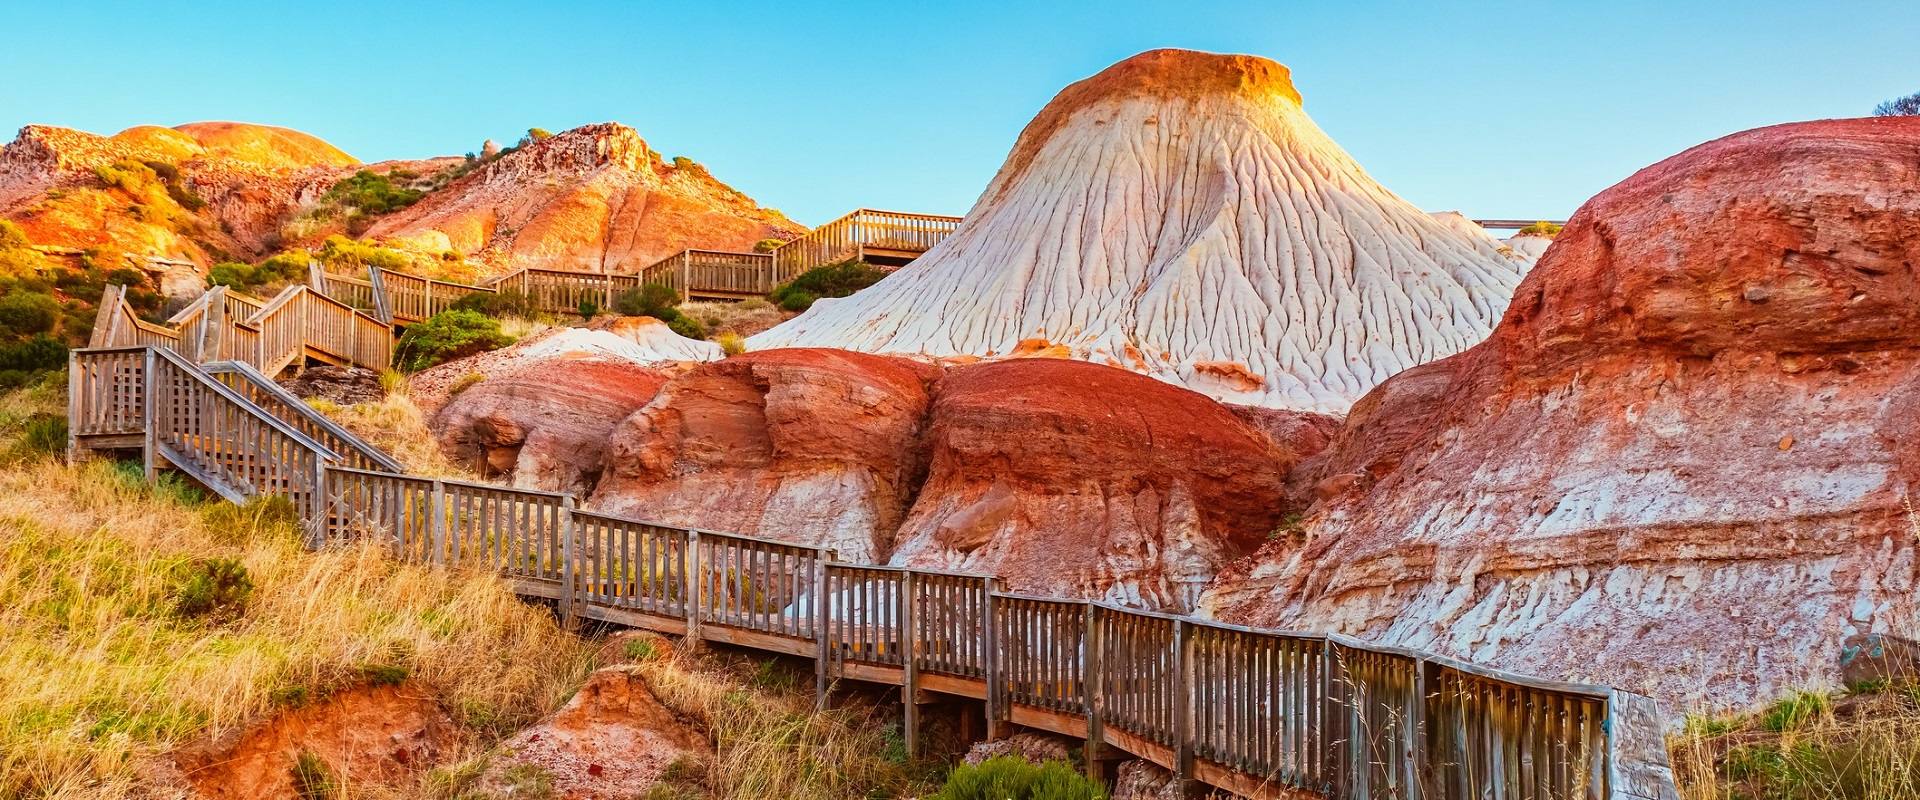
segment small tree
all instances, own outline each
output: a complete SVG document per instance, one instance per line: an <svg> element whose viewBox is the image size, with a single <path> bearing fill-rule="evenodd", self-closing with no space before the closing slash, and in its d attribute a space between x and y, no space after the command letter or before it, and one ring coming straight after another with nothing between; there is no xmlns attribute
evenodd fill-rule
<svg viewBox="0 0 1920 800"><path fill-rule="evenodd" d="M1881 103L1874 108L1873 116L1920 116L1920 92L1910 95Z"/></svg>

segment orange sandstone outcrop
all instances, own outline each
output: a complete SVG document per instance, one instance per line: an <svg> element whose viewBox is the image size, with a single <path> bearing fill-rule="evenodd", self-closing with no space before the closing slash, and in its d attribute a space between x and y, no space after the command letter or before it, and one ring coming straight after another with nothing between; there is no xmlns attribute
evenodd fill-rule
<svg viewBox="0 0 1920 800"><path fill-rule="evenodd" d="M690 162L666 162L629 127L613 123L587 125L529 144L478 169L411 207L384 217L367 232L370 237L430 241L494 265L495 273L525 267L601 272L633 272L684 248L746 251L763 238L791 239L806 230L712 177L703 166Z"/></svg>
<svg viewBox="0 0 1920 800"><path fill-rule="evenodd" d="M928 433L930 474L898 534L892 564L996 574L1011 591L1057 596L1098 598L1157 609L1188 610L1217 569L1264 543L1280 519L1283 478L1298 460L1225 407L1204 396L1124 370L1076 361L1037 359L985 363L952 369L940 385Z"/></svg>
<svg viewBox="0 0 1920 800"><path fill-rule="evenodd" d="M495 796L511 796L528 788L515 785L507 776L530 768L550 778L550 796L559 800L642 797L679 757L696 756L711 750L707 738L680 721L655 695L643 676L634 667L611 667L595 672L565 706L545 721L521 731L500 745L478 784Z"/></svg>
<svg viewBox="0 0 1920 800"><path fill-rule="evenodd" d="M671 380L648 407L626 419L613 431L604 474L591 500L596 508L646 520L748 534L837 549L843 560L869 562L884 558L925 468L919 442L931 400L929 385L939 377L939 368L908 360L834 350L796 349L755 352L698 367Z"/></svg>
<svg viewBox="0 0 1920 800"><path fill-rule="evenodd" d="M1204 602L1220 618L1259 625L1342 632L1547 677L1596 682L1656 696L1668 712L1750 706L1797 687L1834 684L1850 635L1910 632L1920 610L1912 496L1920 482L1920 120L1888 118L1803 123L1758 129L1704 144L1639 172L1583 206L1528 276L1490 340L1464 353L1396 375L1355 405L1327 455L1310 467L1317 490L1301 545L1273 548L1249 574L1222 579Z"/></svg>
<svg viewBox="0 0 1920 800"><path fill-rule="evenodd" d="M499 375L489 376L452 397L434 418L431 426L447 459L489 479L505 479L517 488L586 493L599 479L610 433L618 422L650 402L670 377L668 373L616 358L545 359Z"/></svg>

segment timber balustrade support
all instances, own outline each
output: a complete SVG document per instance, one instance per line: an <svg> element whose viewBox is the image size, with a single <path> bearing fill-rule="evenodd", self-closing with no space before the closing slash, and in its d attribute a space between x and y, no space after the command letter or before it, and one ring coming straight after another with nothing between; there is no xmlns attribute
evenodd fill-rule
<svg viewBox="0 0 1920 800"><path fill-rule="evenodd" d="M430 539L433 549L430 563L450 565L458 561L457 554L451 552L452 548L448 542L447 515L444 482L440 479L433 479L429 497L429 507Z"/></svg>
<svg viewBox="0 0 1920 800"><path fill-rule="evenodd" d="M144 365L142 379L142 392L144 400L141 411L143 431L143 459L144 479L151 484L157 477L157 467L156 463L158 438L155 409L158 384L156 380L156 351L149 347L144 352Z"/></svg>
<svg viewBox="0 0 1920 800"><path fill-rule="evenodd" d="M565 627L572 629L577 625L576 597L580 590L576 571L577 545L577 529L574 518L575 504L574 498L569 495L562 499L558 522L562 563L561 568L560 614Z"/></svg>
<svg viewBox="0 0 1920 800"><path fill-rule="evenodd" d="M1105 710L1105 670L1104 663L1105 641L1104 620L1099 606L1089 602L1085 608L1082 661L1087 729L1084 757L1086 773L1090 779L1105 780L1104 762L1100 757L1105 741L1103 718Z"/></svg>
<svg viewBox="0 0 1920 800"><path fill-rule="evenodd" d="M910 759L919 758L919 712L918 637L917 584L913 571L902 573L900 599L901 627L900 644L902 648L903 677L902 696L904 707L903 727L907 753Z"/></svg>
<svg viewBox="0 0 1920 800"><path fill-rule="evenodd" d="M683 594L687 601L685 644L689 652L699 652L702 643L701 624L702 607L704 603L704 576L700 574L700 531L690 529L686 536L686 545L683 554L683 576L686 583Z"/></svg>
<svg viewBox="0 0 1920 800"><path fill-rule="evenodd" d="M1195 764L1194 753L1195 735L1192 724L1193 702L1193 687L1191 627L1184 619L1176 618L1173 622L1173 650L1175 657L1173 676L1172 698L1174 706L1174 776L1180 797L1192 797L1196 792Z"/></svg>
<svg viewBox="0 0 1920 800"><path fill-rule="evenodd" d="M986 737L988 741L997 741L1011 735L1012 725L1008 719L1007 698L1005 691L1005 669L1003 655L999 592L1001 583L998 578L989 577L986 581L986 601L982 628L985 639L983 658L986 672L985 703Z"/></svg>
<svg viewBox="0 0 1920 800"><path fill-rule="evenodd" d="M315 456L310 478L311 484L307 501L310 511L308 522L309 549L319 550L327 544L331 506L327 494L327 465L324 459Z"/></svg>
<svg viewBox="0 0 1920 800"><path fill-rule="evenodd" d="M824 710L828 704L829 684L829 673L834 643L831 639L828 616L829 608L827 570L829 551L821 549L816 551L813 568L813 590L811 600L811 612L816 643L816 710Z"/></svg>

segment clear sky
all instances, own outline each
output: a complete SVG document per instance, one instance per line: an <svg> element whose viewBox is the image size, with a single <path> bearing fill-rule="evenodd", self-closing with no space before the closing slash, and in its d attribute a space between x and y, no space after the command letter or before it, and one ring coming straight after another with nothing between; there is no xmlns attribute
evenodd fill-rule
<svg viewBox="0 0 1920 800"><path fill-rule="evenodd" d="M1867 114L1876 102L1920 90L1920 4L1905 2L1657 2L1563 3L1333 2L861 3L413 2L217 3L0 0L6 43L0 87L0 129L41 122L108 134L133 125L223 119L287 126L315 134L366 161L471 152L489 137L509 144L531 125L555 130L606 120L630 124L659 151L705 162L716 176L803 223L818 224L860 206L958 215L968 208L1001 163L1022 126L1061 88L1135 52L1162 46L1258 54L1291 66L1309 114L1386 186L1428 210L1458 209L1476 217L1566 217L1586 198L1648 164L1712 137L1776 122Z"/></svg>

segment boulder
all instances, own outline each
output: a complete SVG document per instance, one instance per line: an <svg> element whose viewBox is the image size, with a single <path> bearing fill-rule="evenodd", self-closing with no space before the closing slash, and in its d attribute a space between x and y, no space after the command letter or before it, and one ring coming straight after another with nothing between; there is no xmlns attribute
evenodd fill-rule
<svg viewBox="0 0 1920 800"><path fill-rule="evenodd" d="M711 750L706 738L679 720L654 694L641 673L633 666L608 667L595 672L565 706L543 722L519 732L501 744L478 784L492 796L541 796L564 800L639 797L660 780L677 759L702 757Z"/></svg>
<svg viewBox="0 0 1920 800"><path fill-rule="evenodd" d="M596 508L653 521L754 535L839 550L840 559L871 563L885 558L925 468L920 439L931 401L929 387L940 375L937 367L908 360L835 350L792 349L755 352L696 367L670 381L651 405L621 422L611 435L605 474L591 498Z"/></svg>
<svg viewBox="0 0 1920 800"><path fill-rule="evenodd" d="M1274 531L1280 516L1281 481L1297 459L1225 407L1200 394L1124 370L1077 361L1033 359L984 363L954 368L941 383L929 431L929 475L898 535L893 565L996 574L1011 591L1057 596L1096 598L1151 608L1185 611L1221 564L1250 553Z"/></svg>
<svg viewBox="0 0 1920 800"><path fill-rule="evenodd" d="M647 404L670 378L668 373L615 358L558 358L530 361L502 375L489 376L453 395L433 418L431 426L447 460L489 479L505 480L517 488L582 493L590 491L599 478L610 434L618 422Z"/></svg>
<svg viewBox="0 0 1920 800"><path fill-rule="evenodd" d="M1395 375L1357 403L1324 458L1311 466L1317 495L1298 546L1275 549L1247 574L1222 579L1204 601L1208 611L1231 622L1352 634L1540 676L1608 684L1659 698L1666 713L1754 706L1792 688L1834 684L1850 636L1909 630L1917 612L1913 495L1920 469L1920 119L1886 118L1802 123L1753 130L1702 145L1639 172L1580 208L1523 283L1490 340L1462 354Z"/></svg>

